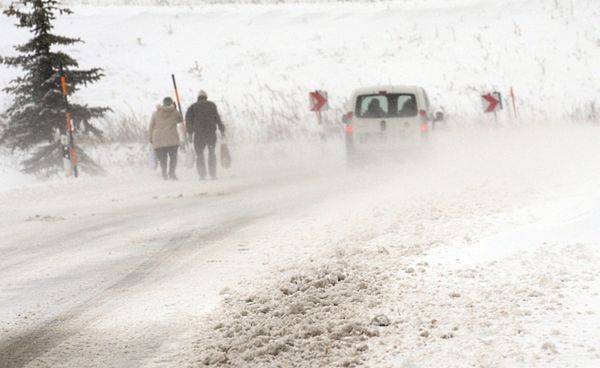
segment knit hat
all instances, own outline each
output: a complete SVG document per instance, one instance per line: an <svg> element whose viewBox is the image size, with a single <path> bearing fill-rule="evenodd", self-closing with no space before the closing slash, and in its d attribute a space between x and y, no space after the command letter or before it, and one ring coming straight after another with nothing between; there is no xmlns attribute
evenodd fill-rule
<svg viewBox="0 0 600 368"><path fill-rule="evenodd" d="M172 98L170 97L165 97L163 100L163 106L169 106L173 105L174 102Z"/></svg>

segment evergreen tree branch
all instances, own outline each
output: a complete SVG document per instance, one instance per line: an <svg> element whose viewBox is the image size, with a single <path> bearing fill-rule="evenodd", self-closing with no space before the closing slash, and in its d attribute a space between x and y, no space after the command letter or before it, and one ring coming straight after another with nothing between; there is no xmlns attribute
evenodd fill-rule
<svg viewBox="0 0 600 368"><path fill-rule="evenodd" d="M24 75L16 78L8 83L2 90L14 96L13 102L2 115L4 121L0 135L0 144L24 150L34 150L30 158L23 162L24 172L39 173L52 173L62 169L62 148L57 134L66 132L65 104L60 82L61 70L63 71L68 83L68 96L73 96L82 87L100 80L104 76L102 68L94 68L87 70L80 70L77 60L60 50L53 50L57 47L84 42L78 38L67 37L51 33L56 14L71 14L72 10L60 6L58 0L19 0L13 2L3 13L17 20L16 26L29 29L33 36L24 44L15 46L18 55L0 57L0 63L12 67L18 67L24 71ZM81 133L99 136L103 133L90 122L101 117L111 109L107 107L91 107L86 104L71 104L69 108L74 124L79 127L83 126ZM77 146L83 170L97 172L102 170Z"/></svg>

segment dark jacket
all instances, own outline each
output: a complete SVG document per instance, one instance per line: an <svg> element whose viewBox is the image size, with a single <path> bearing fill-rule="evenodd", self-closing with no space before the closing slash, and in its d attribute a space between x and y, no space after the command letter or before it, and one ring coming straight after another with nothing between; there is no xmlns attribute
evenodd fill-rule
<svg viewBox="0 0 600 368"><path fill-rule="evenodd" d="M197 136L202 136L207 137L215 134L217 127L222 134L226 131L218 113L216 105L213 102L202 99L200 99L189 107L186 113L187 132L191 134L193 133Z"/></svg>

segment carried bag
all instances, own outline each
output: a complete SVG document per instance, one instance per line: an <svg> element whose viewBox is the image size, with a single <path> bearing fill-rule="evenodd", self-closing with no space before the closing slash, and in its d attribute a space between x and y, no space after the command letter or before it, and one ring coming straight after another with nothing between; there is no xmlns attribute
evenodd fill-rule
<svg viewBox="0 0 600 368"><path fill-rule="evenodd" d="M187 141L186 140L186 136L185 127L184 123L178 123L176 126L178 136L180 144L181 145L185 145Z"/></svg>
<svg viewBox="0 0 600 368"><path fill-rule="evenodd" d="M231 167L231 156L230 152L226 143L221 143L220 148L220 158L221 166L226 169L227 169Z"/></svg>
<svg viewBox="0 0 600 368"><path fill-rule="evenodd" d="M189 169L193 168L195 164L196 156L194 145L187 140L185 127L183 123L177 123L177 130L179 138L180 144L181 149L184 156L184 161L185 167Z"/></svg>
<svg viewBox="0 0 600 368"><path fill-rule="evenodd" d="M184 159L185 167L189 169L190 169L194 168L196 157L196 153L193 144L187 144L187 148L184 153Z"/></svg>
<svg viewBox="0 0 600 368"><path fill-rule="evenodd" d="M150 146L149 155L148 159L148 163L151 170L156 170L156 169L158 166L158 161L155 150L152 146L151 144Z"/></svg>

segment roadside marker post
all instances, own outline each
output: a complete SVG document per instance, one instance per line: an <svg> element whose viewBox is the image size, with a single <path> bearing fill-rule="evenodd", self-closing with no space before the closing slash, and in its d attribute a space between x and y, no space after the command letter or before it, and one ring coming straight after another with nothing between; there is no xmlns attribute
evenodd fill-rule
<svg viewBox="0 0 600 368"><path fill-rule="evenodd" d="M68 89L66 79L62 65L60 71L60 79L61 89L64 101L66 122L66 132L65 139L60 139L63 146L63 162L66 170L67 176L73 175L76 179L78 176L78 161L73 132L74 131L74 127L68 101Z"/></svg>
<svg viewBox="0 0 600 368"><path fill-rule="evenodd" d="M176 100L178 109L180 113L182 113L182 109L180 101L180 98L178 90L176 81L175 76L173 73L171 76L172 77L172 81L175 93Z"/></svg>
<svg viewBox="0 0 600 368"><path fill-rule="evenodd" d="M315 112L317 117L317 121L320 126L322 123L322 116L321 112L329 109L328 100L328 95L326 91L318 90L309 93L309 100L310 110Z"/></svg>
<svg viewBox="0 0 600 368"><path fill-rule="evenodd" d="M177 108L183 118L183 122L177 124L177 129L180 140L180 145L185 158L185 166L189 169L193 168L195 163L196 157L194 146L190 137L190 142L188 142L187 125L181 104L180 96L177 85L175 76L173 73L171 76L176 99Z"/></svg>
<svg viewBox="0 0 600 368"><path fill-rule="evenodd" d="M516 118L518 118L518 114L515 101L515 97L513 88L511 85L510 90L510 95L512 103L513 111L515 119Z"/></svg>
<svg viewBox="0 0 600 368"><path fill-rule="evenodd" d="M182 115L183 119L183 125L178 127L178 133L180 137L181 142L184 152L187 151L188 146L187 137L187 127L183 113L178 89L175 76L176 75L172 74L172 82L174 89L178 111Z"/></svg>
<svg viewBox="0 0 600 368"><path fill-rule="evenodd" d="M481 95L484 113L494 113L495 120L497 123L497 111L503 109L502 97L500 92L495 91L495 92L485 94Z"/></svg>

